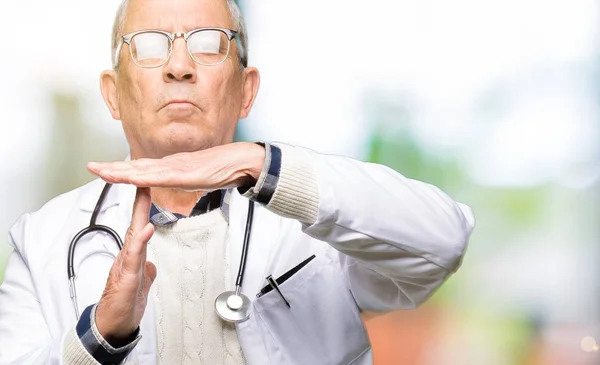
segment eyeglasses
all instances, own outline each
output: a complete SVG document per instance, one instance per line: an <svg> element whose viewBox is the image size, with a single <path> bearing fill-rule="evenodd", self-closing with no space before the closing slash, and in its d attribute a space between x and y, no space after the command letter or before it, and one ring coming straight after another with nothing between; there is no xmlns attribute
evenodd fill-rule
<svg viewBox="0 0 600 365"><path fill-rule="evenodd" d="M186 41L187 49L192 59L198 64L208 66L213 66L218 65L225 61L229 54L231 41L237 34L237 32L226 28L198 28L185 33L172 33L160 30L145 30L133 32L122 36L121 40L116 50L114 63L116 68L119 65L119 55L124 42L129 46L130 54L133 61L137 66L144 68L152 68L159 67L167 63L172 52L173 43L176 38L181 37Z"/></svg>

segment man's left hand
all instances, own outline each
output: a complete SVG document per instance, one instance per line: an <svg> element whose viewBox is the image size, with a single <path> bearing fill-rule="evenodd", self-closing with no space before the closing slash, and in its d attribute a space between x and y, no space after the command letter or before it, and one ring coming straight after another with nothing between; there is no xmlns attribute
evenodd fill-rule
<svg viewBox="0 0 600 365"><path fill-rule="evenodd" d="M145 158L129 161L107 162L90 162L87 166L88 170L102 178L105 182L130 184L140 187L151 187L176 188L188 191L209 191L226 188L233 188L241 186L247 183L249 179L257 180L262 170L265 156L265 151L262 146L247 142L238 142L219 146L196 152L180 153L159 159L151 159Z"/></svg>

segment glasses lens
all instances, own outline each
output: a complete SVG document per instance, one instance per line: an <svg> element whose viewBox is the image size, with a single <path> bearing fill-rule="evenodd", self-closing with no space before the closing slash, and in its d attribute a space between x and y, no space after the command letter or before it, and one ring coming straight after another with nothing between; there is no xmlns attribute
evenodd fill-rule
<svg viewBox="0 0 600 365"><path fill-rule="evenodd" d="M169 37L164 34L155 32L146 32L144 33L140 33L134 36L131 41L131 54L136 64L141 67L157 67L165 63L169 56L171 49L171 43Z"/></svg>
<svg viewBox="0 0 600 365"><path fill-rule="evenodd" d="M196 62L205 65L215 65L223 62L228 55L229 51L229 41L227 36L224 32L217 30L201 30L190 35L187 42L188 50Z"/></svg>

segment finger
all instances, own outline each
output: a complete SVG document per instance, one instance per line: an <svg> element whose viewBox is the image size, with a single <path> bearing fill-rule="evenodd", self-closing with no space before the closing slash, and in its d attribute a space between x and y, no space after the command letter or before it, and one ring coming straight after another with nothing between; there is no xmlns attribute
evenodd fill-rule
<svg viewBox="0 0 600 365"><path fill-rule="evenodd" d="M133 208L131 224L130 226L132 230L134 235L137 235L139 231L143 229L149 221L149 217L151 205L151 198L150 189L146 188L137 188Z"/></svg>
<svg viewBox="0 0 600 365"><path fill-rule="evenodd" d="M147 166L151 166L161 161L161 159L140 158L140 159L125 161L97 162L89 162L86 167L91 171L96 173L102 170L108 169L113 170L120 170L134 168L144 168Z"/></svg>
<svg viewBox="0 0 600 365"><path fill-rule="evenodd" d="M134 170L111 171L105 170L101 171L99 176L108 183L122 183L131 184L140 187L152 187L175 188L194 190L204 190L206 183L203 181L199 181L200 174L190 172L177 166L164 164L153 166L144 171Z"/></svg>
<svg viewBox="0 0 600 365"><path fill-rule="evenodd" d="M127 168L131 166L131 161L117 161L113 162L89 162L87 165L88 170L92 173L97 174L101 171L107 169L123 169Z"/></svg>
<svg viewBox="0 0 600 365"><path fill-rule="evenodd" d="M133 184L139 187L154 187L183 188L188 189L196 183L192 175L188 172L198 170L199 166L192 168L190 167L191 161L190 153L181 153L174 155L168 156L161 159L141 159L130 161L123 161L103 163L88 163L88 169L99 176L107 182L116 184L117 183Z"/></svg>
<svg viewBox="0 0 600 365"><path fill-rule="evenodd" d="M203 173L206 164L200 163L196 160L191 159L190 153L182 153L168 156L160 160L152 160L156 162L146 166L142 169L130 170L126 172L122 171L113 174L113 171L106 172L118 180L141 187L156 187L181 189L189 191L207 190L220 187L213 183L212 175L218 175L220 170L227 170L225 169L213 169L209 171L212 173ZM128 173L130 176L123 176Z"/></svg>
<svg viewBox="0 0 600 365"><path fill-rule="evenodd" d="M102 178L104 181L115 184L121 183L134 185L138 187L169 187L173 185L171 178L174 174L170 172L171 168L158 167L160 168L154 168L149 171L137 171L133 169L116 171L118 170L102 170L98 176Z"/></svg>
<svg viewBox="0 0 600 365"><path fill-rule="evenodd" d="M139 160L127 161L105 162L91 162L86 165L89 171L103 178L105 181L115 183L128 183L123 178L136 173L142 173L149 170L154 166L160 165L162 160L156 159L137 159Z"/></svg>
<svg viewBox="0 0 600 365"><path fill-rule="evenodd" d="M146 261L147 244L151 237L154 231L154 227L152 224L148 223L145 227L136 234L125 250L122 265L123 270L132 273L137 273L141 271L142 266Z"/></svg>
<svg viewBox="0 0 600 365"><path fill-rule="evenodd" d="M147 296L152 285L157 275L157 269L155 265L151 262L146 261L145 265L144 276L144 286L143 291L145 295L146 296Z"/></svg>
<svg viewBox="0 0 600 365"><path fill-rule="evenodd" d="M198 185L198 182L190 181L186 181L190 179L180 170L175 169L172 167L166 167L142 173L132 174L126 178L130 184L140 187L151 187L174 188L184 188L187 184L191 185L195 184Z"/></svg>
<svg viewBox="0 0 600 365"><path fill-rule="evenodd" d="M155 163L141 166L119 166L115 168L103 168L98 171L97 175L107 182L115 184L119 183L132 184L141 187L167 187L173 184L172 178L181 175L181 171L175 166L170 165L166 162Z"/></svg>

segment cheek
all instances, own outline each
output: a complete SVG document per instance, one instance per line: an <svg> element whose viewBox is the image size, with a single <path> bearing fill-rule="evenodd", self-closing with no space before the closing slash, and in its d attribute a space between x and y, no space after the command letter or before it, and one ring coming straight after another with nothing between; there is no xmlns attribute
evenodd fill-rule
<svg viewBox="0 0 600 365"><path fill-rule="evenodd" d="M220 75L221 79L219 84L220 88L219 94L221 98L221 104L226 107L222 109L229 115L230 114L237 115L241 104L241 77L237 71L237 69L232 69L238 65L233 66L231 60L226 70L225 67Z"/></svg>
<svg viewBox="0 0 600 365"><path fill-rule="evenodd" d="M121 113L123 116L128 118L128 122L138 122L141 116L146 114L152 110L146 110L153 106L152 101L157 98L152 94L152 90L156 89L152 85L148 85L148 77L139 74L140 70L135 70L134 74L125 78L122 83L123 87L120 94L122 97L120 100L120 104L122 109Z"/></svg>
<svg viewBox="0 0 600 365"><path fill-rule="evenodd" d="M121 110L121 114L125 116L130 115L132 105L137 104L136 86L135 77L131 77L130 75L122 75L121 80L119 94L119 102Z"/></svg>
<svg viewBox="0 0 600 365"><path fill-rule="evenodd" d="M228 71L223 68L219 68L203 76L199 75L200 78L204 77L205 82L200 81L197 87L201 95L205 95L205 99L209 102L208 114L213 122L221 126L227 121L228 115L232 112L233 102L237 97L232 76Z"/></svg>
<svg viewBox="0 0 600 365"><path fill-rule="evenodd" d="M143 103L144 99L143 92L143 88L139 84L140 80L138 75L130 75L123 78L121 83L119 103L120 112L122 124L125 132L129 137L138 136L144 132L143 121L147 119L145 109Z"/></svg>

